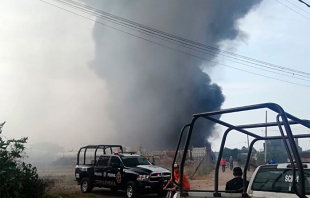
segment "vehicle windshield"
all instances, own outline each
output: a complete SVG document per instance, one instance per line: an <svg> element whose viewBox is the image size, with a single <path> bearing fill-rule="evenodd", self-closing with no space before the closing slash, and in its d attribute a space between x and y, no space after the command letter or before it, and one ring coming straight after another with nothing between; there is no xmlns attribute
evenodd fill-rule
<svg viewBox="0 0 310 198"><path fill-rule="evenodd" d="M128 167L134 167L140 165L151 165L151 164L146 158L139 156L121 156L121 158L123 162L124 165Z"/></svg>
<svg viewBox="0 0 310 198"><path fill-rule="evenodd" d="M262 167L258 172L253 182L251 189L257 191L268 191L275 192L290 193L294 193L294 192L292 184L293 180L293 170L291 169L278 169L275 167ZM306 194L310 194L310 186L309 188L310 180L310 170L308 169L304 169L305 182L305 186ZM299 179L298 174L298 170L296 170L297 189L299 187L298 184Z"/></svg>

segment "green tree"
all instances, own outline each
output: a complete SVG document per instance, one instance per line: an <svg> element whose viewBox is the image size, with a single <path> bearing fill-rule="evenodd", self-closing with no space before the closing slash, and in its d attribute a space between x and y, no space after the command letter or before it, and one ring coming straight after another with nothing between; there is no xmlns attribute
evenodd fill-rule
<svg viewBox="0 0 310 198"><path fill-rule="evenodd" d="M42 197L45 192L51 183L49 181L39 177L37 173L37 169L30 164L27 164L22 161L25 148L24 144L26 143L28 138L14 139L5 140L1 135L0 138L0 198L13 198L18 197L23 198L34 197L38 198ZM5 123L0 124L0 134L2 134L2 129Z"/></svg>
<svg viewBox="0 0 310 198"><path fill-rule="evenodd" d="M223 151L223 153L222 157L225 158L229 158L230 157L232 153L232 149L225 147Z"/></svg>
<svg viewBox="0 0 310 198"><path fill-rule="evenodd" d="M229 158L231 156L235 159L239 158L238 157L238 154L241 153L248 153L248 148L244 146L240 149L235 148L233 149L232 149L225 147L223 151L223 157L225 158ZM256 152L258 151L254 148L253 147L252 154L258 153Z"/></svg>
<svg viewBox="0 0 310 198"><path fill-rule="evenodd" d="M248 150L248 148L244 146L241 148L242 153L243 152L247 152Z"/></svg>
<svg viewBox="0 0 310 198"><path fill-rule="evenodd" d="M236 148L232 149L225 147L223 151L223 157L225 158L229 158L231 156L235 159L237 159L237 156L240 151L240 150Z"/></svg>
<svg viewBox="0 0 310 198"><path fill-rule="evenodd" d="M247 153L249 149L248 148L248 147L243 146L240 151L240 152L245 153ZM252 150L252 154L258 153L257 152L257 151L253 146Z"/></svg>
<svg viewBox="0 0 310 198"><path fill-rule="evenodd" d="M278 148L276 148L269 151L268 152L266 156L267 160L267 163L272 159L276 161L276 163L282 163L287 162L287 155L288 157L286 150L282 150ZM257 163L261 165L262 164L266 164L265 159L265 152L263 151L261 151L257 153Z"/></svg>

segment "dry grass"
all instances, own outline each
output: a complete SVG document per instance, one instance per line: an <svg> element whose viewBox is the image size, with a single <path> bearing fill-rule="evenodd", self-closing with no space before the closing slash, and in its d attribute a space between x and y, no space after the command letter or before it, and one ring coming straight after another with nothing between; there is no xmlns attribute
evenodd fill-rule
<svg viewBox="0 0 310 198"><path fill-rule="evenodd" d="M54 179L55 184L49 191L44 198L84 198L115 197L125 197L125 194L122 192L111 192L110 189L98 188L93 189L92 193L84 194L81 192L80 187L76 182L74 176L74 166L69 167L67 166L65 167L56 167L45 169L39 170L40 174L45 176L49 175L50 178ZM213 186L213 175L209 174L213 169L201 165L196 174L194 178L191 179L191 183L192 189L204 189ZM197 164L191 164L187 163L185 167L184 172L189 179L195 171ZM159 161L155 164L171 171L172 159L170 158ZM155 195L147 195L144 197L152 197ZM202 185L201 183L206 183Z"/></svg>

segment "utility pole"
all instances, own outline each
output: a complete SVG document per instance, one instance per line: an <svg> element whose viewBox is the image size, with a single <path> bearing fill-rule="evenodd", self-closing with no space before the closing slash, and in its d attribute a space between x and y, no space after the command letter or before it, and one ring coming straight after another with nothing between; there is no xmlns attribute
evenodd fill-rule
<svg viewBox="0 0 310 198"><path fill-rule="evenodd" d="M249 150L249 136L247 134L247 138L248 148L248 152ZM250 164L252 160L252 152L250 155ZM250 166L248 166L248 171L250 171Z"/></svg>
<svg viewBox="0 0 310 198"><path fill-rule="evenodd" d="M249 150L249 136L247 134L247 138L248 148Z"/></svg>
<svg viewBox="0 0 310 198"><path fill-rule="evenodd" d="M265 152L265 161L267 164L267 140L265 140L265 150L264 148ZM267 125L265 128L265 137L267 137ZM265 123L267 123L267 112L266 110Z"/></svg>

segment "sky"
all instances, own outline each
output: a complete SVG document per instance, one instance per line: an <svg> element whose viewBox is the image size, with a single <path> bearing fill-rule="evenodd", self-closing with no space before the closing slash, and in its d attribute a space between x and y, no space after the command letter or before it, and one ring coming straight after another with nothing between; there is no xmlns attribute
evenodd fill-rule
<svg viewBox="0 0 310 198"><path fill-rule="evenodd" d="M112 143L118 143L114 137L115 133L115 124L108 115L107 106L109 91L106 82L95 73L89 66L90 62L94 59L95 49L95 44L92 37L94 22L85 19L38 1L30 0L21 1L11 0L3 0L0 4L0 61L0 122L6 121L2 135L10 138L29 137L29 144L40 142L53 142L62 146L67 150L76 149L83 145L101 143L103 139ZM222 48L249 57L290 68L306 72L310 72L308 52L310 27L310 10L306 7L294 0L287 0L309 13L293 7L309 19L299 15L276 1L270 0L264 0L260 6L238 22L240 29L247 34L246 40L241 40L223 43ZM213 81L221 86L226 99L222 108L229 108L267 102L274 102L279 104L288 112L301 118L310 119L310 87L304 87L251 74L220 65L216 65L205 69ZM265 110L260 110L252 113L225 115L221 119L234 124L242 124L258 122L265 122ZM256 73L280 79L310 86L310 82L298 80L294 78L280 76L224 60L218 60L222 63ZM228 136L226 146L230 148L247 146L247 138L244 134L233 133ZM213 150L218 150L224 128L217 127L211 140ZM309 133L310 131L299 126L294 128L294 134ZM305 149L310 149L310 140L303 140L299 143ZM268 111L268 121L274 121L275 115ZM263 135L263 129L257 129L255 133ZM276 130L272 129L268 133L277 136ZM257 143L256 148L261 149L263 144ZM108 32L113 30L106 28ZM292 7L291 3L286 5Z"/></svg>
<svg viewBox="0 0 310 198"><path fill-rule="evenodd" d="M256 11L250 13L244 20L240 21L240 25L245 32L249 35L249 39L238 47L237 53L249 57L290 68L306 72L310 72L308 49L310 41L307 35L310 33L309 23L310 21L290 10L276 1L264 1ZM250 74L229 68L217 67L212 71L213 80L221 84L227 99L222 108L228 108L240 106L268 102L279 103L286 111L303 119L309 119L310 113L310 108L309 104L310 92L309 87L303 87ZM222 120L226 119L233 123L242 123L265 122L265 110L246 114L243 116L223 116ZM238 68L245 69L275 78L302 84L309 86L309 82L297 80L290 77L275 75L257 70L238 65ZM234 134L234 137L230 139L227 145L237 146L240 141L244 140L243 146L247 146L246 136ZM293 132L297 134L305 133L309 133L308 130L300 126L295 126ZM305 149L309 149L309 139L300 140L301 146ZM268 111L268 121L275 121L275 115ZM278 135L280 134L272 127L269 133L273 135ZM290 2L307 11L307 8L291 0ZM265 133L259 128L256 133L262 135ZM233 62L228 65L234 66ZM256 147L262 148L261 144ZM299 13L304 13L297 9ZM217 74L224 71L221 75ZM291 7L293 5L285 4Z"/></svg>

